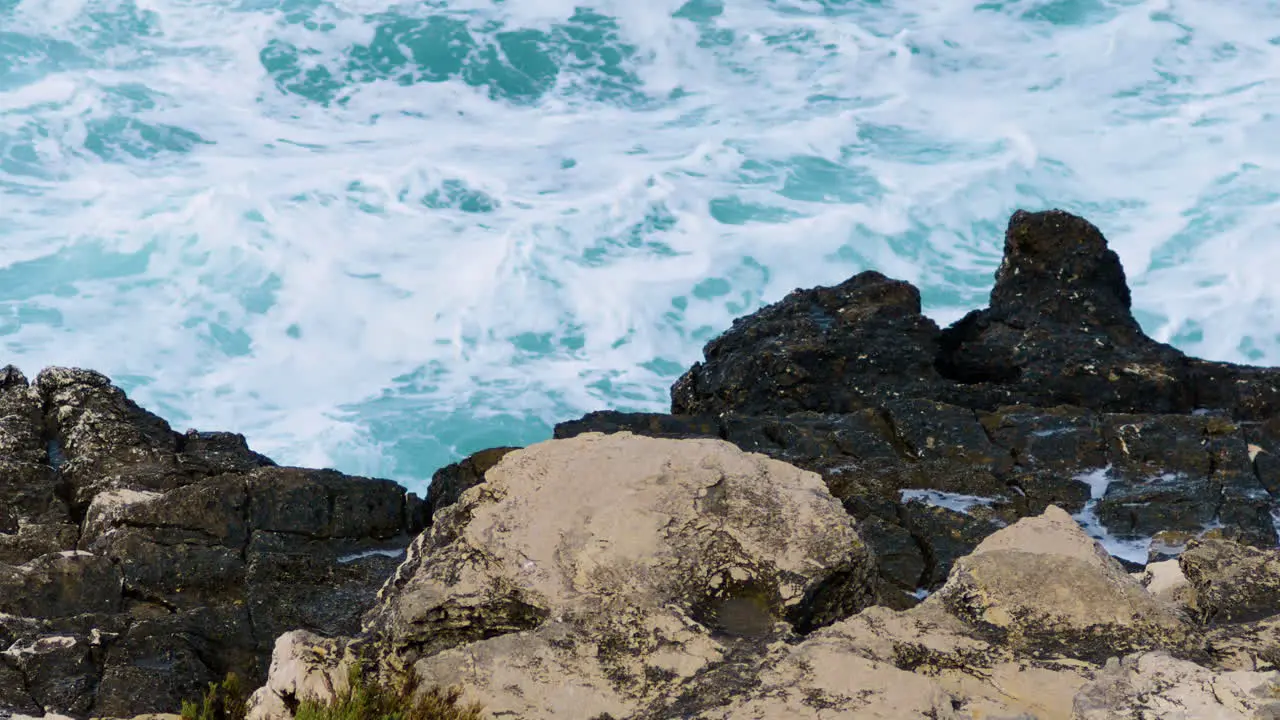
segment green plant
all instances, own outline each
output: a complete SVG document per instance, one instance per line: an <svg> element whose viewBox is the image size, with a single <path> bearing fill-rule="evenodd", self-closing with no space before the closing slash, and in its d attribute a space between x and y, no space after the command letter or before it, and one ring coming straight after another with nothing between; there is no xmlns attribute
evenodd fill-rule
<svg viewBox="0 0 1280 720"><path fill-rule="evenodd" d="M389 683L384 683L375 678L367 678L358 663L350 668L347 685L332 702L321 702L314 699L303 699L295 714L296 720L485 720L479 703L459 705L462 689L455 687L443 689L436 686L419 693L420 683L416 673L407 669L398 673Z"/></svg>
<svg viewBox="0 0 1280 720"><path fill-rule="evenodd" d="M234 673L228 673L221 683L209 683L208 689L199 704L192 701L183 701L181 711L182 720L244 720L246 713L246 696L241 686L238 676Z"/></svg>

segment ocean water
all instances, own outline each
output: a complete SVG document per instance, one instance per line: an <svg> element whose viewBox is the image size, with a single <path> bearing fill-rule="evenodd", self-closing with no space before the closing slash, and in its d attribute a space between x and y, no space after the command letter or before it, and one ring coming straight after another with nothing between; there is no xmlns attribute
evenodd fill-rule
<svg viewBox="0 0 1280 720"><path fill-rule="evenodd" d="M665 409L669 384L732 319L801 286L833 283L872 267L921 286L928 314L944 324L986 301L1010 212L1062 207L1098 223L1124 261L1145 330L1191 353L1215 359L1280 365L1280 11L1272 0L646 0L427 0L0 0L0 360L33 373L52 363L98 368L178 428L235 429L277 461L398 479L421 491L436 467L482 447L544 440L553 423L597 408Z"/></svg>

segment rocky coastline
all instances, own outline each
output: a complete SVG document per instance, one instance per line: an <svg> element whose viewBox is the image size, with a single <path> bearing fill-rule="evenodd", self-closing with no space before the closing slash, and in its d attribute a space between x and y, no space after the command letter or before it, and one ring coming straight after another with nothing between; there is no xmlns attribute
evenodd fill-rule
<svg viewBox="0 0 1280 720"><path fill-rule="evenodd" d="M126 717L176 710L230 671L255 688L248 715L258 720L291 720L301 697L333 697L356 662L377 672L413 671L428 684L457 686L495 718L613 720L793 718L1280 718L1280 458L1280 370L1200 360L1145 336L1134 317L1124 270L1097 227L1067 212L1017 212L1010 219L990 304L943 329L923 315L916 287L867 271L835 286L801 290L733 324L673 386L671 414L599 412L556 426L554 439L525 448L491 448L438 471L424 499L391 482L277 465L228 432L176 432L94 371L50 367L30 381L12 366L0 373L0 716Z"/></svg>

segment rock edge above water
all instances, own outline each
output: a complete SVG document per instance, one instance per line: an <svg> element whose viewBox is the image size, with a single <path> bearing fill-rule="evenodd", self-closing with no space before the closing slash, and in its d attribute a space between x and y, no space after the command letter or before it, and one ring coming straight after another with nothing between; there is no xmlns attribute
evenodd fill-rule
<svg viewBox="0 0 1280 720"><path fill-rule="evenodd" d="M410 667L429 683L457 683L498 717L610 720L816 718L1280 718L1280 560L1272 514L1279 484L1276 370L1195 360L1144 335L1133 318L1122 268L1097 229L1082 219L1057 211L1013 215L991 305L942 330L921 315L917 289L869 271L835 287L804 290L735 323L672 388L673 414L595 413L557 427L554 440L527 448L488 450L438 473L433 527L416 541L355 637L327 638L296 631L279 639L268 684L255 695L254 720L289 718L288 698L342 684L343 668L360 657L382 669ZM1155 537L1126 568L1085 532L1112 541ZM854 523L829 519L836 502Z"/></svg>
<svg viewBox="0 0 1280 720"><path fill-rule="evenodd" d="M525 449L494 448L439 471L424 502L392 483L275 465L227 433L176 433L95 372L50 368L31 384L13 367L0 372L0 579L12 587L0 604L0 708L20 713L123 716L174 708L230 668L259 681L273 646L272 670L255 706L259 718L287 717L296 693L341 685L343 665L360 656L382 669L410 665L431 682L462 681L474 698L519 717L631 718L974 717L997 714L1091 718L1187 716L1280 717L1273 700L1280 647L1274 492L1280 491L1277 370L1195 360L1144 335L1132 315L1123 270L1097 229L1081 218L1054 211L1013 215L990 304L943 330L922 315L916 288L869 271L831 288L803 290L736 322L672 388L673 414L596 413L556 427L556 440ZM1115 541L1157 536L1140 560L1159 560L1135 578L1091 542L1079 525Z"/></svg>
<svg viewBox="0 0 1280 720"><path fill-rule="evenodd" d="M422 502L391 481L349 477L333 471L281 467L247 447L243 436L218 432L175 432L161 419L134 404L104 376L88 370L48 368L31 383L14 367L0 369L0 713L124 716L178 710L182 700L198 698L209 684L233 670L252 685L264 681L273 643L282 632L300 628L333 635L352 634L411 539L424 526Z"/></svg>

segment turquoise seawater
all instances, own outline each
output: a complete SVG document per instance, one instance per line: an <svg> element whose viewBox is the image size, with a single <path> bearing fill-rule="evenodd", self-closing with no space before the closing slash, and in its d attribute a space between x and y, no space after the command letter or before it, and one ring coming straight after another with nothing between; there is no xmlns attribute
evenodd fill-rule
<svg viewBox="0 0 1280 720"><path fill-rule="evenodd" d="M870 267L921 286L928 314L944 324L986 301L1011 211L1059 207L1084 214L1101 227L1123 259L1143 326L1156 337L1208 358L1280 365L1280 9L1273 0L902 0L428 0L0 0L0 359L32 374L50 364L96 367L178 427L237 430L278 461L398 479L421 491L434 468L481 447L543 440L554 423L598 408L665 409L669 384L731 320L804 285L831 284Z"/></svg>

